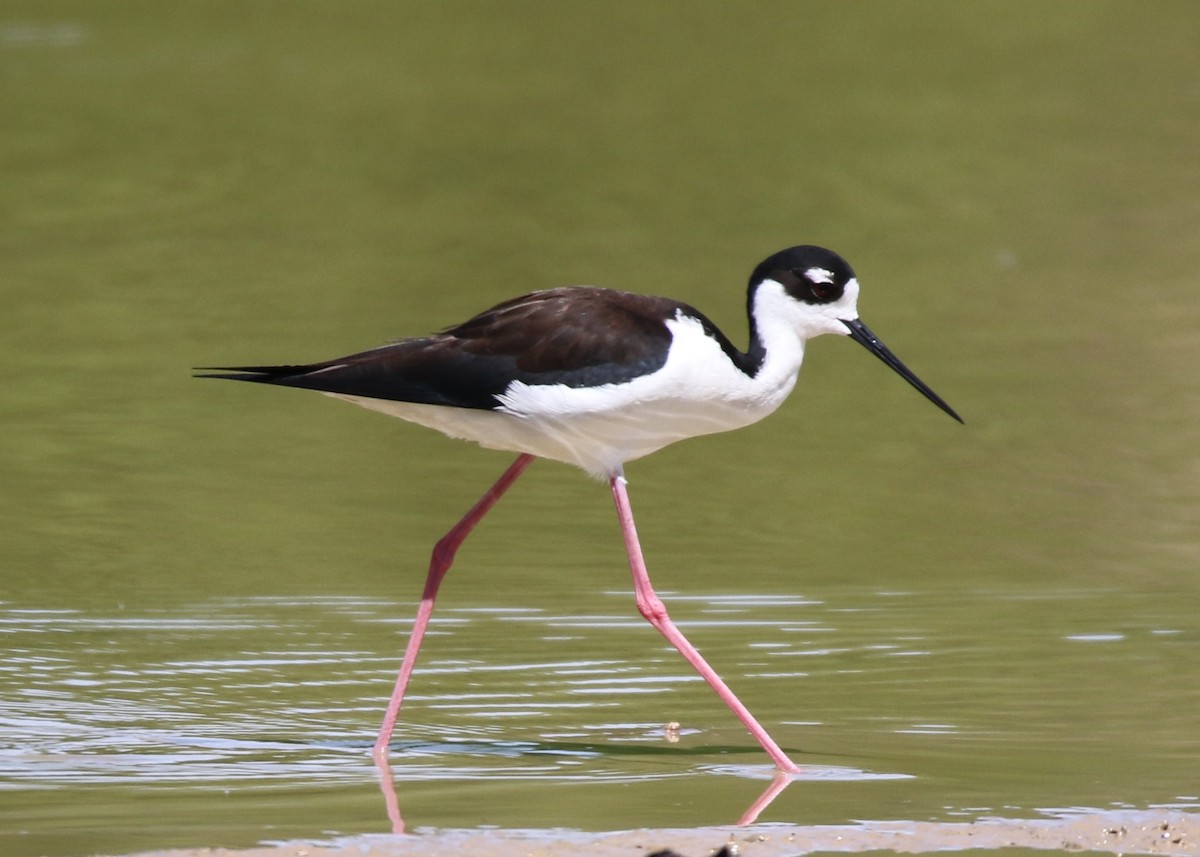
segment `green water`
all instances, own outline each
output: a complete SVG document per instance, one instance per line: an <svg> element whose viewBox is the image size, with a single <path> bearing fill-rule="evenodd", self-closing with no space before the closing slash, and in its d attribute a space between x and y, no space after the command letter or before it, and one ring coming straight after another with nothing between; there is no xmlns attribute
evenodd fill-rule
<svg viewBox="0 0 1200 857"><path fill-rule="evenodd" d="M389 824L368 751L394 676L431 545L505 466L509 458L313 395L190 380L189 366L314 360L439 328L522 290L582 282L674 295L700 307L744 343L743 282L762 256L796 242L825 243L849 257L863 281L862 318L968 421L958 427L850 342L814 342L792 401L762 425L678 445L627 468L648 563L673 616L806 772L760 818L798 823L1036 815L1061 808L1200 806L1200 403L1195 368L1200 362L1200 9L1190 2L765 4L6 3L0 11L0 850L12 855L67 855L387 832ZM724 708L636 614L607 489L559 464L537 462L458 555L397 732L392 775L409 828L624 828L733 823L767 786L767 760Z"/></svg>

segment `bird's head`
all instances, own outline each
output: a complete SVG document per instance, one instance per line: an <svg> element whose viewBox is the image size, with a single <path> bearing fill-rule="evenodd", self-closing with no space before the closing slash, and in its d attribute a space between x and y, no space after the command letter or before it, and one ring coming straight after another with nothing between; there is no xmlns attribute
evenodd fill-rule
<svg viewBox="0 0 1200 857"><path fill-rule="evenodd" d="M774 311L788 317L788 322L806 338L826 333L846 334L844 321L857 318L858 281L852 268L841 256L823 247L805 245L786 249L767 258L757 266L750 277L751 299L771 300L780 306Z"/></svg>
<svg viewBox="0 0 1200 857"><path fill-rule="evenodd" d="M859 282L851 266L836 252L814 245L803 245L785 249L767 258L755 268L750 281L750 312L755 324L763 325L767 318L786 323L804 339L827 333L849 336L886 364L943 411L961 423L961 417L901 362L858 317Z"/></svg>

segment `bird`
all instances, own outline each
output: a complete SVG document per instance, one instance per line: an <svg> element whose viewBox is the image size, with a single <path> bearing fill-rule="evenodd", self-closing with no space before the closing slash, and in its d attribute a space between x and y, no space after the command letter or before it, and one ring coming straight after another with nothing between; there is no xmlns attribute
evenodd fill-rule
<svg viewBox="0 0 1200 857"><path fill-rule="evenodd" d="M679 300L591 286L552 287L507 300L437 334L403 339L345 356L308 364L198 367L197 376L311 390L494 449L517 453L517 457L480 499L434 546L421 599L373 752L377 762L385 757L441 583L466 537L536 457L566 463L608 482L622 532L638 612L673 645L723 700L782 773L801 771L677 627L651 585L629 498L624 465L683 439L737 429L759 421L777 409L794 389L808 340L827 334L847 336L868 350L944 412L962 424L962 417L910 371L858 317L859 280L850 265L832 249L802 244L771 254L754 268L747 287L748 347L742 352L705 314Z"/></svg>

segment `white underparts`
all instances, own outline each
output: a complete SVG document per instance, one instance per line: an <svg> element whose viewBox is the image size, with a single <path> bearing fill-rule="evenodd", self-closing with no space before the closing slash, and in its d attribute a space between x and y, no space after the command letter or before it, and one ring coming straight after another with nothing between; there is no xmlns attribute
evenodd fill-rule
<svg viewBox="0 0 1200 857"><path fill-rule="evenodd" d="M657 371L627 382L587 388L513 383L500 397L501 407L495 410L444 407L329 393L340 399L495 449L522 452L575 465L599 478L620 474L622 463L645 456L681 439L731 430L752 424L777 409L794 387L803 356L805 339L820 333L840 331L827 318L811 319L812 308L789 298L777 284L770 282L758 290L755 309L758 332L767 356L753 377L740 370L697 320L681 313L667 324L673 337L667 362Z"/></svg>

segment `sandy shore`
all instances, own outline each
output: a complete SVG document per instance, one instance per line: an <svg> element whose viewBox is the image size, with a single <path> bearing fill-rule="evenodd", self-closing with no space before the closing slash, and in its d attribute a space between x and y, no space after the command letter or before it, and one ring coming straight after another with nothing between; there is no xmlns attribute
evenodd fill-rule
<svg viewBox="0 0 1200 857"><path fill-rule="evenodd" d="M405 835L356 837L323 844L296 843L244 850L200 849L145 852L160 857L424 857L464 855L475 857L644 857L666 847L686 857L707 857L726 844L740 857L786 857L818 851L859 852L879 849L910 853L952 850L1018 848L1071 851L1179 855L1200 855L1200 814L1143 811L1079 814L1044 820L986 819L967 823L865 822L856 825L807 827L783 825L589 833L561 831L428 831Z"/></svg>

